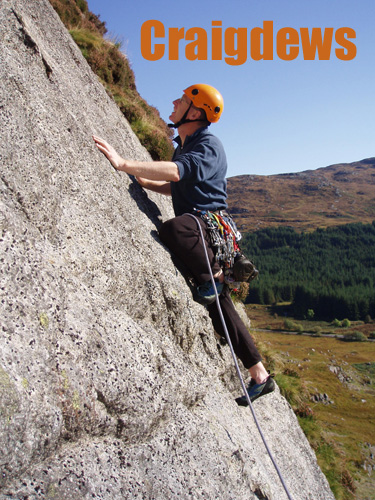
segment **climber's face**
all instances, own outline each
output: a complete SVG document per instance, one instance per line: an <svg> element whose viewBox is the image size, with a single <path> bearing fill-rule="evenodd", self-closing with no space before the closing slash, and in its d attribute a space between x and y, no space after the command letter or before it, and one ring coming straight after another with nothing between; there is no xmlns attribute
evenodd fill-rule
<svg viewBox="0 0 375 500"><path fill-rule="evenodd" d="M186 112L188 110L191 103L191 100L184 94L181 98L174 100L173 103L174 108L173 111L169 117L169 119L173 122L171 123L176 123L180 121Z"/></svg>

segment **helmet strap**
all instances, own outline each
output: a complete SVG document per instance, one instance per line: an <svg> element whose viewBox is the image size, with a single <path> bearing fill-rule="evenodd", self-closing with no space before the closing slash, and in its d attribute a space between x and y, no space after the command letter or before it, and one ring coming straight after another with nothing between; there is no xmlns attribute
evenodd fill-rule
<svg viewBox="0 0 375 500"><path fill-rule="evenodd" d="M173 123L169 124L168 123L168 127L173 128L177 128L183 124L191 121L192 120L187 120L187 116L190 110L192 105L192 100L188 108L181 119L180 120L180 121L174 124Z"/></svg>
<svg viewBox="0 0 375 500"><path fill-rule="evenodd" d="M201 118L192 120L191 119L187 119L187 116L193 103L191 102L188 109L187 110L184 114L180 121L174 124L172 123L168 124L168 127L171 128L177 128L186 123L199 122L207 122L207 120Z"/></svg>
<svg viewBox="0 0 375 500"><path fill-rule="evenodd" d="M186 123L199 122L206 122L206 120L200 119L191 120L189 119L184 119L186 120L181 119L178 123L174 124L172 123L168 124L168 127L171 128L177 128ZM209 121L208 124L210 124Z"/></svg>

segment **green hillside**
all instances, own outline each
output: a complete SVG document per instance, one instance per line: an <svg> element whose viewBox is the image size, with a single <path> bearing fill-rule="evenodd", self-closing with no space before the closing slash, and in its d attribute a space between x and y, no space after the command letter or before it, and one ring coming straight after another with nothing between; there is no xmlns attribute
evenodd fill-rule
<svg viewBox="0 0 375 500"><path fill-rule="evenodd" d="M297 317L305 317L309 312L317 319L331 320L348 318L352 320L364 320L375 317L375 222L368 224L358 223L317 230L310 233L298 233L291 227L268 228L252 233L245 233L241 246L244 252L254 261L260 272L259 279L251 284L247 302L263 304L270 304L283 301L292 302L291 313Z"/></svg>

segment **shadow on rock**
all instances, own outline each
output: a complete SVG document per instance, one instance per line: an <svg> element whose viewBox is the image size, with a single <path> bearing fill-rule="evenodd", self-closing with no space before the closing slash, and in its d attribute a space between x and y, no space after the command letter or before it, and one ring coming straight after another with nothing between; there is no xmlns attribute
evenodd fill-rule
<svg viewBox="0 0 375 500"><path fill-rule="evenodd" d="M158 229L162 223L161 217L161 213L156 203L151 200L141 186L139 185L134 176L130 175L130 178L132 182L129 186L129 193L134 200L137 204L138 208L146 215Z"/></svg>

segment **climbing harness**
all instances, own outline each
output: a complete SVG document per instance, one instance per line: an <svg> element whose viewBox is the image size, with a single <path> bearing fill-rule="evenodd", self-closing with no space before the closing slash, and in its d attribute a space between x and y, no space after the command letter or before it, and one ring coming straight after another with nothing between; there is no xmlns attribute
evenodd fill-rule
<svg viewBox="0 0 375 500"><path fill-rule="evenodd" d="M202 228L196 216L192 214L188 213L187 214L195 219L198 226L203 244L203 246L212 284L215 291L216 301L217 307L223 327L226 339L231 351L237 373L239 379L253 417L255 423L262 440L273 465L279 477L285 492L289 500L293 500L293 499L287 487L283 477L271 452L256 416L241 373L234 351L233 347L222 311L214 277L212 271L208 254L203 235Z"/></svg>
<svg viewBox="0 0 375 500"><path fill-rule="evenodd" d="M241 234L232 218L227 212L223 211L214 212L208 211L203 211L195 209L195 214L205 222L208 232L211 244L214 250L216 260L223 270L225 282L230 288L239 288L242 282L250 282L258 276L259 272L255 267L255 265L242 254L240 247L238 243L242 238Z"/></svg>
<svg viewBox="0 0 375 500"><path fill-rule="evenodd" d="M231 217L226 213L222 211L216 212L194 210L206 224L209 234L211 244L215 249L216 259L222 267L233 267L235 258L240 254L240 250L238 242L242 237Z"/></svg>

